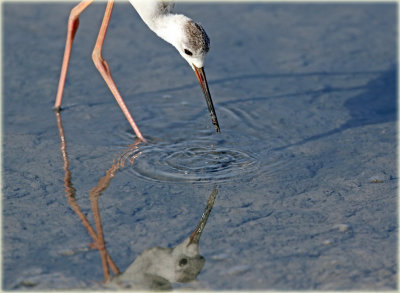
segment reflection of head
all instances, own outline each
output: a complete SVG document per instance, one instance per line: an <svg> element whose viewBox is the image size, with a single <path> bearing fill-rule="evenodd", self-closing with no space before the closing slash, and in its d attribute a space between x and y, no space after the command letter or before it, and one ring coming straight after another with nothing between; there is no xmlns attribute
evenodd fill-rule
<svg viewBox="0 0 400 293"><path fill-rule="evenodd" d="M205 258L199 254L199 241L209 216L218 192L215 186L209 198L205 209L200 220L193 231L190 236L174 248L170 248L156 247L148 249L138 256L134 262L127 268L125 272L113 278L109 284L112 288L116 285L120 287L135 289L151 289L156 290L167 289L171 289L171 282L185 283L194 280L201 271L205 264Z"/></svg>
<svg viewBox="0 0 400 293"><path fill-rule="evenodd" d="M192 244L188 245L190 238L188 238L180 244L174 248L170 248L156 247L148 249L138 256L134 262L130 265L124 273L112 279L112 283L128 288L155 289L169 288L171 284L176 282L181 283L189 282L195 279L205 265L205 258L199 254L198 244Z"/></svg>
<svg viewBox="0 0 400 293"><path fill-rule="evenodd" d="M180 282L182 283L191 281L195 279L202 269L205 263L204 257L199 254L199 250L198 243L194 243L190 244L190 237L173 249L172 254L174 261L174 269L175 273L174 276L175 282Z"/></svg>

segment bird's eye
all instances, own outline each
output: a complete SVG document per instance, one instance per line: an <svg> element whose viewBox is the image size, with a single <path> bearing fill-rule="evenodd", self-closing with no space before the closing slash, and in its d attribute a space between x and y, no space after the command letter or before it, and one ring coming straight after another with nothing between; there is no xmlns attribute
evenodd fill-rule
<svg viewBox="0 0 400 293"><path fill-rule="evenodd" d="M179 265L182 266L186 265L188 261L186 258L183 258L179 261Z"/></svg>
<svg viewBox="0 0 400 293"><path fill-rule="evenodd" d="M184 49L185 54L189 55L190 56L194 55L192 53L192 52L187 49Z"/></svg>

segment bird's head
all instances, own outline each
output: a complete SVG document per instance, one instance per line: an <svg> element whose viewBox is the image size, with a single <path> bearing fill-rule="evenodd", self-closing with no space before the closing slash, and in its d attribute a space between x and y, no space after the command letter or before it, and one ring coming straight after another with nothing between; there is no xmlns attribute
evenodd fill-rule
<svg viewBox="0 0 400 293"><path fill-rule="evenodd" d="M210 41L203 27L199 24L188 18L181 27L182 31L179 42L176 44L178 50L181 55L189 64L193 69L198 68L203 68L204 64L205 57L209 50L210 46Z"/></svg>
<svg viewBox="0 0 400 293"><path fill-rule="evenodd" d="M195 72L204 94L213 124L218 133L220 130L214 107L213 105L204 70L204 65L205 57L209 50L210 46L210 41L203 27L189 18L183 15L178 15L176 14L171 17L170 27L171 29L163 31L164 34L160 36L173 45L177 49L180 54L189 64Z"/></svg>

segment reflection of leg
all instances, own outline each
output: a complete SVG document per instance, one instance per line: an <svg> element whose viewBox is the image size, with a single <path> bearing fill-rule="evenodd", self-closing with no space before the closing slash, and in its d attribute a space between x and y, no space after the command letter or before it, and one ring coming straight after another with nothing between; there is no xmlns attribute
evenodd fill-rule
<svg viewBox="0 0 400 293"><path fill-rule="evenodd" d="M59 110L61 106L62 98L68 67L72 46L73 41L74 37L79 25L79 15L95 0L84 0L73 8L71 11L68 22L68 29L65 48L62 66L57 93L55 104L55 109Z"/></svg>
<svg viewBox="0 0 400 293"><path fill-rule="evenodd" d="M127 150L124 151L118 158L119 159L114 159L114 163L118 165L120 167L124 167L125 165L125 161L129 159L130 164L133 166L134 164L134 160L141 155L141 152L138 152L138 144L142 142L140 139L136 139L135 143L128 145Z"/></svg>
<svg viewBox="0 0 400 293"><path fill-rule="evenodd" d="M142 141L146 141L142 135L140 131L132 117L119 92L114 81L113 81L108 63L103 58L101 52L105 37L108 27L114 3L114 0L109 0L106 9L103 20L94 49L92 53L92 58L95 65L98 70L108 86L115 98L138 138L142 140Z"/></svg>
<svg viewBox="0 0 400 293"><path fill-rule="evenodd" d="M116 275L120 273L118 268L112 260L108 253L106 248L102 226L101 222L100 211L98 205L98 200L100 196L109 186L111 181L114 177L116 172L124 165L125 154L131 152L135 149L137 149L137 145L142 142L139 138L137 141L129 146L129 150L124 153L115 161L114 159L113 165L106 172L105 176L99 179L98 184L90 190L89 194L96 227L97 234L92 247L97 249L100 251L102 262L105 279L106 282L109 277L109 273L108 264ZM133 165L133 157L131 162ZM134 156L135 158L138 154Z"/></svg>
<svg viewBox="0 0 400 293"><path fill-rule="evenodd" d="M68 202L71 207L81 220L84 227L85 227L89 234L95 242L97 240L97 236L87 219L80 209L76 201L75 197L76 191L72 183L72 178L71 173L69 169L69 162L67 153L66 148L66 142L64 134L64 130L62 124L60 112L56 112L57 124L59 132L61 144L60 148L63 157L64 165L63 167L65 172L64 181L65 191Z"/></svg>
<svg viewBox="0 0 400 293"><path fill-rule="evenodd" d="M118 268L109 256L107 252L104 237L101 221L100 212L98 205L98 200L100 196L108 187L111 181L114 177L119 168L124 166L124 153L106 172L105 176L99 179L98 184L93 188L89 192L95 224L96 226L97 236L93 247L99 250L101 255L102 262L105 281L107 281L109 277L109 273L108 264L116 275L120 273ZM136 149L138 144L142 142L139 138L135 143L129 146L129 151Z"/></svg>
<svg viewBox="0 0 400 293"><path fill-rule="evenodd" d="M101 222L100 213L98 207L98 195L92 196L92 193L90 196L94 218L97 234L96 248L99 250L101 256L102 266L103 266L104 278L104 279L106 283L109 279L109 270L106 252L104 237Z"/></svg>
<svg viewBox="0 0 400 293"><path fill-rule="evenodd" d="M119 274L120 272L118 268L107 253L104 237L102 226L101 222L100 211L98 207L98 200L101 194L108 188L111 181L114 177L116 172L124 165L125 154L126 154L137 148L137 145L142 142L139 138L137 141L129 146L129 150L125 152L125 153L116 160L114 160L113 165L106 172L105 176L99 179L98 183L95 187L90 190L89 194L97 232L96 238L92 246L100 251L102 258L103 267L104 267L105 280L108 280L109 272L107 262L115 274ZM107 258L107 261L104 261L104 253ZM135 159L138 155L138 154L134 156ZM131 162L133 165L133 157Z"/></svg>
<svg viewBox="0 0 400 293"><path fill-rule="evenodd" d="M86 217L81 210L79 206L76 202L75 195L76 191L72 184L71 173L69 169L69 162L67 153L66 148L66 141L62 124L61 118L61 114L58 112L56 112L57 124L61 143L60 148L63 157L65 174L64 181L65 191L68 202L72 209L77 215L80 219L83 225L90 235L94 241L94 245L91 245L92 248L99 249L102 259L104 258L106 260L102 263L106 263L106 271L103 264L103 271L106 272L107 270L107 275L104 273L107 278L105 277L106 282L109 276L108 264L116 275L120 273L118 268L109 255L106 249L104 244L104 240L103 236L101 236L103 238L102 245L98 245L100 237L96 233L93 229ZM113 169L111 177L112 177L116 170ZM100 223L101 235L103 234ZM96 213L100 213L99 212L97 207ZM100 218L95 216L95 220ZM115 169L114 165L109 171L114 168Z"/></svg>
<svg viewBox="0 0 400 293"><path fill-rule="evenodd" d="M101 221L100 212L98 206L98 199L101 194L108 186L115 173L120 167L116 165L114 165L106 172L106 176L100 179L98 185L92 189L89 193L97 233L95 233L92 227L88 224L90 228L89 233L92 237L94 242L91 247L99 250L102 262L104 277L106 282L109 278L109 266L110 266L114 274L119 274L120 272L118 268L107 251L104 239L104 236Z"/></svg>
<svg viewBox="0 0 400 293"><path fill-rule="evenodd" d="M99 197L104 190L108 187L117 170L119 169L119 165L113 165L108 171L107 169L106 175L99 180L98 185L89 192L94 218L97 234L97 238L95 242L95 247L99 250L101 257L105 281L109 280L109 265L115 274L119 273L117 266L112 261L107 252L104 237L101 221L100 213L98 205L98 201Z"/></svg>

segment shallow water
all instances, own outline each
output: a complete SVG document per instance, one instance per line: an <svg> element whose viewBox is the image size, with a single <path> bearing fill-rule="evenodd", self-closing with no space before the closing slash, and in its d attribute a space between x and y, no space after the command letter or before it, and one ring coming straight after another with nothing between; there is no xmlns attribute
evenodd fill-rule
<svg viewBox="0 0 400 293"><path fill-rule="evenodd" d="M150 32L128 4L116 3L103 52L122 95L149 144L135 144L135 136L91 61L91 53L106 4L94 4L82 15L72 54L60 118L52 111L61 63L68 14L73 4L42 4L8 3L3 5L3 231L3 289L100 289L104 278L99 251L88 247L93 240L84 217L96 232L95 203L97 198L107 252L121 272L141 253L152 246L174 247L190 235L202 214L211 192L215 186L219 192L198 246L206 262L196 281L182 284L172 283L172 287L214 290L254 289L265 290L349 289L368 290L396 289L397 283L397 207L396 130L397 117L396 4L177 4L175 10L186 14L203 24L211 40L211 49L206 61L206 73L221 129L221 134L215 134L200 87L192 70L172 47Z"/></svg>

